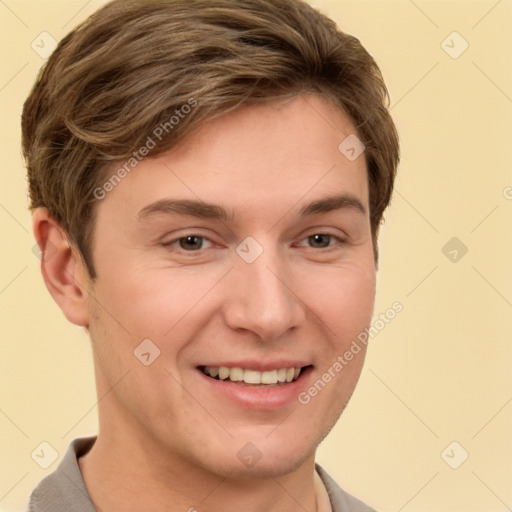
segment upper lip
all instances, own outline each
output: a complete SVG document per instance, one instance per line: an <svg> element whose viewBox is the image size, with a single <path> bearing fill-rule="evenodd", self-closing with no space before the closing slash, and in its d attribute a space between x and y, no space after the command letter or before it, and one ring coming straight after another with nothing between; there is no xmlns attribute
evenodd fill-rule
<svg viewBox="0 0 512 512"><path fill-rule="evenodd" d="M249 369L259 371L270 371L285 368L300 368L311 365L303 360L284 360L264 361L249 360L237 361L209 362L198 366L199 368L204 367L215 367L219 368L221 367Z"/></svg>

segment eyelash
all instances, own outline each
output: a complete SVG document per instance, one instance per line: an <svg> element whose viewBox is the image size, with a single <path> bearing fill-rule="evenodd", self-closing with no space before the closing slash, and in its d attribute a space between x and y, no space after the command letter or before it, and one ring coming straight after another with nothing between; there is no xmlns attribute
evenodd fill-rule
<svg viewBox="0 0 512 512"><path fill-rule="evenodd" d="M173 247L171 246L176 245L182 240L184 240L188 238L197 238L201 240L207 240L213 244L210 239L206 237L198 235L192 234L188 234L190 235L183 236L167 242L160 244L164 247ZM196 251L188 251L180 247L176 247L181 251L193 253L194 252L200 252L203 248L200 249Z"/></svg>
<svg viewBox="0 0 512 512"><path fill-rule="evenodd" d="M202 240L206 240L213 244L213 242L207 237L199 235L193 234L189 234L161 244L164 247L168 247L177 246L181 240L184 240L188 238L196 238ZM307 236L300 241L301 242L312 238L318 236L328 237L336 242L340 244L345 244L347 241L338 236L330 233L322 232L317 232ZM201 248L197 250L186 250L181 247L177 247L180 251L191 253L198 253L204 250L201 243ZM326 247L321 247L316 249L327 249L331 248L335 244L331 243ZM314 247L308 247L314 249Z"/></svg>
<svg viewBox="0 0 512 512"><path fill-rule="evenodd" d="M311 235L309 235L303 239L301 241L307 240L316 236L319 236L328 237L332 240L340 244L344 244L347 241L338 236L331 233L325 232L317 232L319 233L314 233ZM321 247L318 249L326 249L331 248L334 244L334 242L325 247Z"/></svg>

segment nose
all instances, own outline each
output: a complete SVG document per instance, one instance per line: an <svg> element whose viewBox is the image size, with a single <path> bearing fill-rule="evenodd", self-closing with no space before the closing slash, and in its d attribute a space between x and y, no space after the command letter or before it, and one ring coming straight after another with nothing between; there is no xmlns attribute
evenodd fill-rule
<svg viewBox="0 0 512 512"><path fill-rule="evenodd" d="M227 324L230 328L239 331L249 331L256 334L263 341L275 340L288 331L301 325L305 318L305 308L303 303L293 290L293 284L290 270L275 256L271 256L268 250L253 263L247 263L240 258L237 262L225 285L227 298L224 304L224 317Z"/></svg>

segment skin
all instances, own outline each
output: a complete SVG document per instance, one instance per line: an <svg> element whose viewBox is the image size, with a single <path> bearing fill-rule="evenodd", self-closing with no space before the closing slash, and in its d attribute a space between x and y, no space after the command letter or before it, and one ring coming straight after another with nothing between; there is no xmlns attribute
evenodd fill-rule
<svg viewBox="0 0 512 512"><path fill-rule="evenodd" d="M98 278L91 282L76 249L68 244L66 234L43 207L34 212L33 228L43 250L50 240L56 254L42 263L42 274L52 295L70 322L89 328L94 358L99 401L99 436L91 451L80 459L80 466L92 500L102 511L182 511L190 509L217 511L296 511L298 502L306 511L316 510L313 482L315 448L334 425L351 396L361 372L364 349L305 406L295 399L280 407L248 408L212 390L196 366L214 361L300 359L313 367L299 389L306 390L347 350L358 334L371 324L375 292L375 270L369 215L367 175L364 155L351 162L337 149L342 139L356 131L346 114L321 97L305 94L285 103L248 106L203 125L170 151L156 158L146 158L99 203L92 254ZM158 212L139 221L137 215L145 206L165 198L199 200L225 207L235 218L224 220ZM349 206L307 216L299 214L311 202L343 194L361 202L364 212ZM132 353L142 340L149 338L162 351L150 366L144 366ZM237 246L249 235L263 248L263 253L250 265L236 253ZM262 457L252 469L242 464L236 454L248 441L255 446ZM193 235L207 239L195 239L183 249L178 239ZM316 234L327 234L333 237L308 238Z"/></svg>

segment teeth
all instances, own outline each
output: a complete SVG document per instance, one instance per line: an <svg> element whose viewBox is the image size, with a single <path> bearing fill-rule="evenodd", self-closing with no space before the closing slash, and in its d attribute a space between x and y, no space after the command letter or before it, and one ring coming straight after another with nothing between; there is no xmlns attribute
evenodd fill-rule
<svg viewBox="0 0 512 512"><path fill-rule="evenodd" d="M278 381L277 374L277 370L273 370L271 371L265 371L261 373L261 383L264 384L276 384Z"/></svg>
<svg viewBox="0 0 512 512"><path fill-rule="evenodd" d="M251 384L260 384L261 382L261 372L253 370L247 369L244 372L244 379L243 377L244 382Z"/></svg>
<svg viewBox="0 0 512 512"><path fill-rule="evenodd" d="M218 376L220 380L224 380L230 377L230 372L229 368L225 367L220 367ZM209 374L212 376L214 375Z"/></svg>
<svg viewBox="0 0 512 512"><path fill-rule="evenodd" d="M240 368L234 368L230 369L229 377L231 381L235 381L235 382L244 380L244 370Z"/></svg>
<svg viewBox="0 0 512 512"><path fill-rule="evenodd" d="M252 369L244 369L237 367L232 368L224 367L211 367L205 366L203 372L211 377L216 378L220 380L224 380L228 379L234 382L244 382L248 384L259 384L270 385L280 383L295 381L299 376L301 368L283 368L260 372Z"/></svg>
<svg viewBox="0 0 512 512"><path fill-rule="evenodd" d="M205 373L206 373L213 377L217 377L219 374L219 368L211 367L205 367Z"/></svg>

